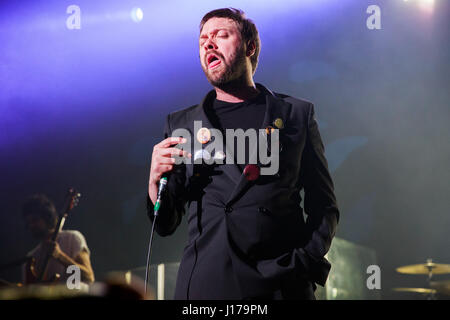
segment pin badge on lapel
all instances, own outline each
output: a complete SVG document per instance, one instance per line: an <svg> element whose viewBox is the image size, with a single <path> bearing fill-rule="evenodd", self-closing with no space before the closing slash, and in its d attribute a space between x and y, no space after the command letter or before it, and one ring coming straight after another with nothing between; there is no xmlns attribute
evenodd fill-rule
<svg viewBox="0 0 450 320"><path fill-rule="evenodd" d="M268 137L271 133L273 133L275 129L271 126L267 126L265 129L265 133Z"/></svg>
<svg viewBox="0 0 450 320"><path fill-rule="evenodd" d="M258 178L260 174L260 167L254 164L249 164L247 165L246 165L243 171L243 173L246 179L250 181L254 181L254 180L258 179Z"/></svg>
<svg viewBox="0 0 450 320"><path fill-rule="evenodd" d="M205 144L210 141L211 137L211 133L209 129L204 127L202 128L200 128L197 133L197 139L200 143Z"/></svg>
<svg viewBox="0 0 450 320"><path fill-rule="evenodd" d="M281 118L277 118L273 121L273 125L277 128L279 129L283 129L284 127L284 123L282 119Z"/></svg>
<svg viewBox="0 0 450 320"><path fill-rule="evenodd" d="M218 152L217 150L214 154L214 159L217 160L221 160L225 159L226 156L224 152L220 150Z"/></svg>
<svg viewBox="0 0 450 320"><path fill-rule="evenodd" d="M202 159L207 161L210 160L211 156L209 152L208 151L204 149L199 149L201 150L197 150L194 154L194 162L199 159Z"/></svg>
<svg viewBox="0 0 450 320"><path fill-rule="evenodd" d="M270 136L275 130L275 128L271 126L267 126L265 129L265 134L267 138L267 146L269 154L270 154L271 150L271 143ZM282 129L284 128L284 124L282 119L280 118L278 118L273 121L273 125L278 129ZM283 148L283 147L280 141L279 142L279 152L281 152Z"/></svg>

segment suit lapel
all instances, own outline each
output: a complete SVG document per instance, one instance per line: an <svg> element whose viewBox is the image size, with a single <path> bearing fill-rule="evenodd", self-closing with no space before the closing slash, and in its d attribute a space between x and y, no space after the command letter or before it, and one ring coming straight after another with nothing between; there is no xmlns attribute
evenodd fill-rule
<svg viewBox="0 0 450 320"><path fill-rule="evenodd" d="M260 129L264 129L268 126L273 126L273 122L276 118L280 118L286 121L290 104L277 97L268 89L260 84L256 84L257 88L266 93L266 106L264 119ZM234 203L250 187L254 184L254 181L247 180L245 176L236 163L223 166L222 167L223 172L228 175L235 184L235 185L227 201L227 205ZM202 126L208 128L214 128L205 111L217 94L212 89L197 107L193 109L192 118L194 120L202 120ZM251 155L250 159L257 159L257 155L258 149L256 144L250 152ZM226 154L233 154L233 153L227 143L226 146ZM196 133L193 126L192 127L193 138L196 139ZM258 130L258 139L261 138Z"/></svg>
<svg viewBox="0 0 450 320"><path fill-rule="evenodd" d="M268 126L273 126L273 121L277 118L281 118L285 123L287 118L288 113L285 111L289 110L290 104L281 99L276 97L272 92L260 84L256 84L259 89L266 92L266 109L264 119L260 129L264 129ZM238 200L238 198L254 184L254 181L249 181L245 176L238 168L237 164L233 165L233 167L236 167L240 174L239 179L228 200L227 201L227 205L230 205ZM257 155L258 149L256 144L252 149L250 159L257 159ZM263 138L258 131L258 139Z"/></svg>
<svg viewBox="0 0 450 320"><path fill-rule="evenodd" d="M202 120L202 126L208 128L215 128L212 124L205 111L205 108L208 108L216 96L215 90L211 90L204 98L200 104L195 108L192 116L193 120ZM231 165L226 165L222 166L223 172L229 176L232 181L236 184L238 184L241 176L240 168L235 164ZM225 147L225 154L231 154L234 152L230 151L228 144ZM192 126L193 139L196 139L196 132L194 132L194 127Z"/></svg>

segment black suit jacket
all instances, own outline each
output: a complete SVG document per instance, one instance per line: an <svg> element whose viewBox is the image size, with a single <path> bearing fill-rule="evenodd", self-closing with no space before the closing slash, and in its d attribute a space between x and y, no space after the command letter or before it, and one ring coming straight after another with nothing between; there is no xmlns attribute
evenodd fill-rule
<svg viewBox="0 0 450 320"><path fill-rule="evenodd" d="M274 93L258 83L258 88L266 93L266 107L264 120L261 129L272 124L275 119L282 118L285 127L280 130L280 168L278 174L270 176L261 176L255 181L247 181L236 164L214 165L181 164L175 166L169 178L168 187L155 227L159 235L164 236L172 234L180 223L183 216L187 214L188 230L188 243L185 248L178 273L175 299L244 299L261 298L286 299L314 299L315 283L324 286L331 266L324 256L329 249L336 230L339 213L319 131L312 103L285 95ZM163 136L168 137L176 128L186 128L195 139L193 120L201 120L204 127L213 128L205 112L215 96L215 90L209 92L200 104L167 115ZM148 215L153 222L153 205L147 196ZM304 201L302 209L300 192L304 189Z"/></svg>

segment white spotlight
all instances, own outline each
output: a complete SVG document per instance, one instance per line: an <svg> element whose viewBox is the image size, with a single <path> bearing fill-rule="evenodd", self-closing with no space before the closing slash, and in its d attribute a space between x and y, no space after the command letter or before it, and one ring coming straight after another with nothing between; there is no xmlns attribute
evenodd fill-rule
<svg viewBox="0 0 450 320"><path fill-rule="evenodd" d="M137 23L141 21L143 18L143 10L141 8L135 7L131 10L131 17L133 21Z"/></svg>
<svg viewBox="0 0 450 320"><path fill-rule="evenodd" d="M431 14L434 10L434 6L435 2L434 0L419 0L419 5L423 11L424 11Z"/></svg>

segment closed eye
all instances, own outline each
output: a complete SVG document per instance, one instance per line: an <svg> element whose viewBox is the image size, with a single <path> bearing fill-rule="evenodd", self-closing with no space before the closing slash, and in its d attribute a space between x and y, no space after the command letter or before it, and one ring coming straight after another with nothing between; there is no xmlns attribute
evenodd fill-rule
<svg viewBox="0 0 450 320"><path fill-rule="evenodd" d="M220 30L217 34L217 36L221 37L224 36L228 36L228 32L227 32L224 30Z"/></svg>

